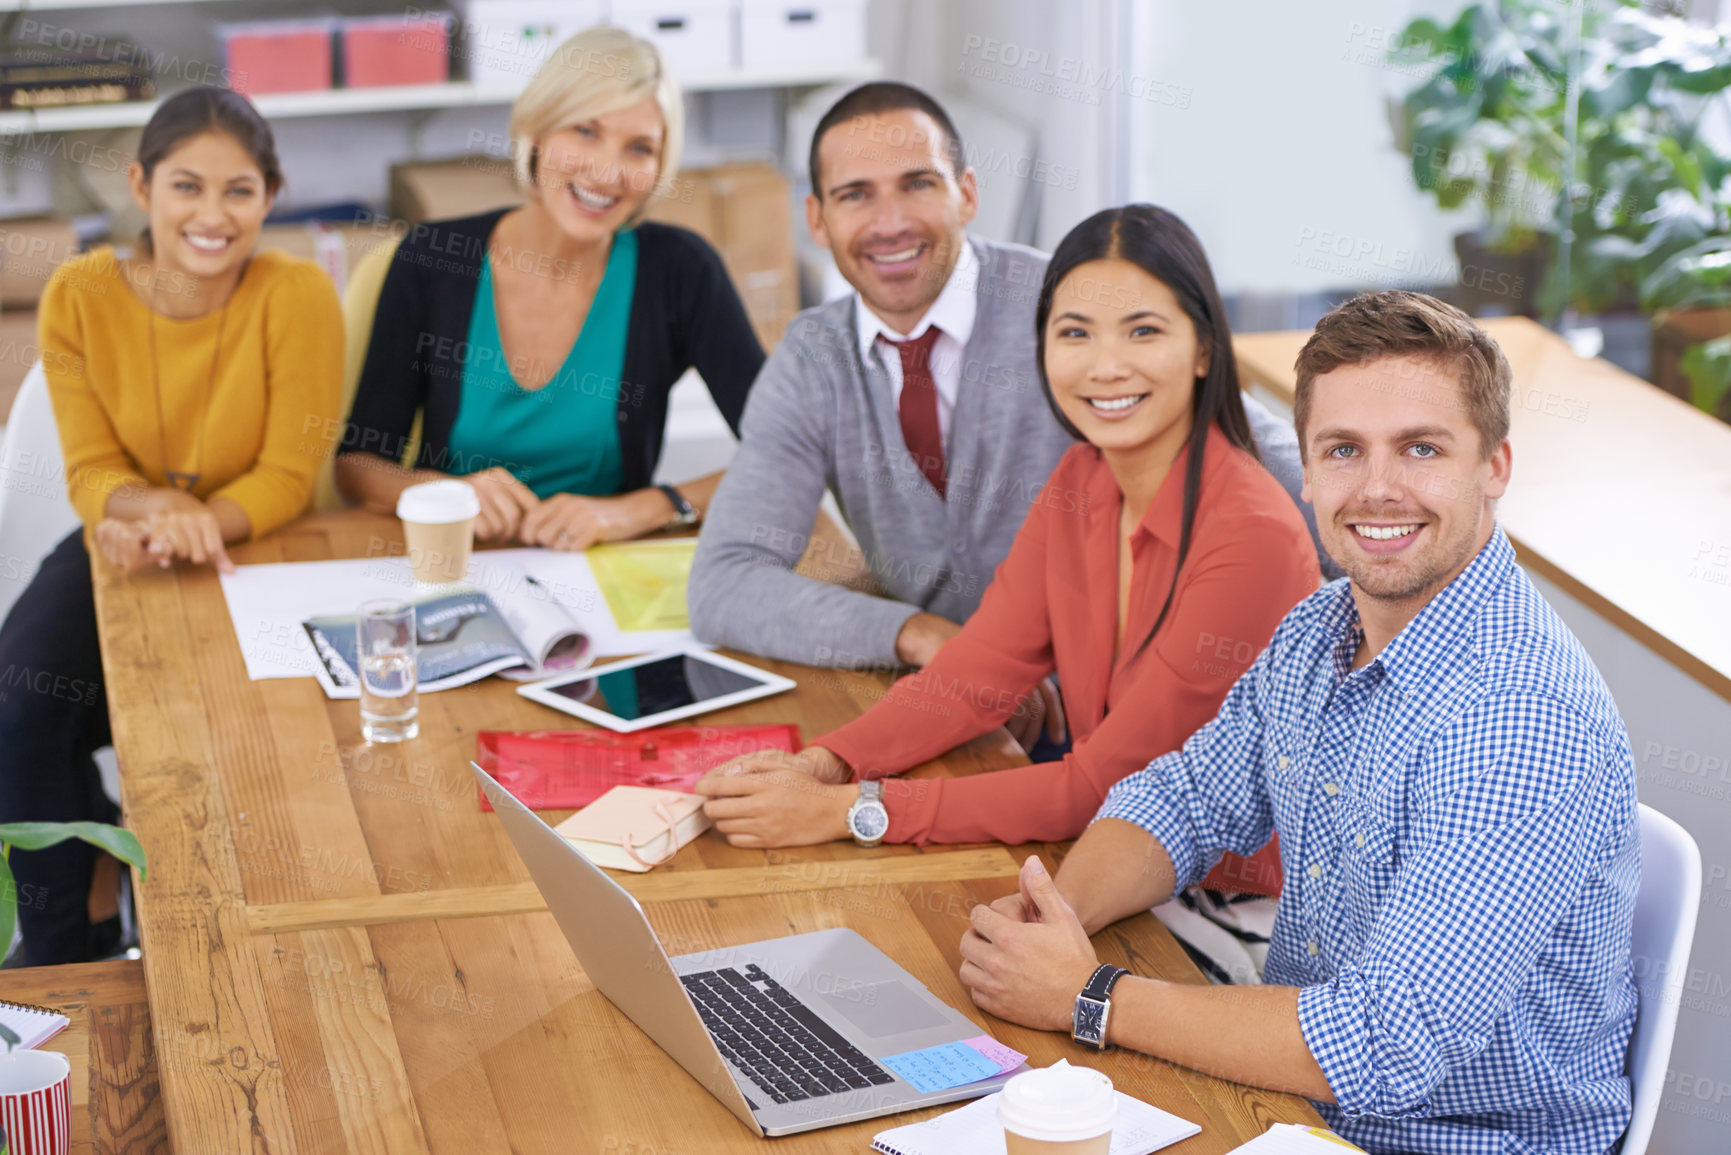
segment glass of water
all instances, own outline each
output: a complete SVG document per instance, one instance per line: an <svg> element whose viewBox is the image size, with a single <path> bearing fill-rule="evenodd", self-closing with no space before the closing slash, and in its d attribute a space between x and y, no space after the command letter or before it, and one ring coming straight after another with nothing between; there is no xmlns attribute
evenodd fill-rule
<svg viewBox="0 0 1731 1155"><path fill-rule="evenodd" d="M357 616L357 637L361 684L360 701L362 737L369 742L401 742L418 736L418 719L416 617L414 605L396 600L378 600L362 603Z"/></svg>

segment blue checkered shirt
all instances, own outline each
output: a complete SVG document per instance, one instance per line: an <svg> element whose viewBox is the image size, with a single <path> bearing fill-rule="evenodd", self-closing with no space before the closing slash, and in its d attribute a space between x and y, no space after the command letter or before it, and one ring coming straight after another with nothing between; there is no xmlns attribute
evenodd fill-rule
<svg viewBox="0 0 1731 1155"><path fill-rule="evenodd" d="M1180 888L1199 881L1223 849L1250 855L1278 830L1285 881L1263 981L1297 988L1300 1030L1339 1103L1317 1107L1336 1132L1369 1151L1450 1155L1602 1155L1618 1140L1632 1112L1623 1059L1637 1009L1629 942L1640 864L1635 778L1626 730L1608 690L1584 651L1524 575L1500 526L1480 554L1362 670L1350 669L1363 634L1348 583L1333 582L1295 607L1212 720L1182 747L1115 785L1097 815L1130 821L1151 833L1170 854Z"/></svg>

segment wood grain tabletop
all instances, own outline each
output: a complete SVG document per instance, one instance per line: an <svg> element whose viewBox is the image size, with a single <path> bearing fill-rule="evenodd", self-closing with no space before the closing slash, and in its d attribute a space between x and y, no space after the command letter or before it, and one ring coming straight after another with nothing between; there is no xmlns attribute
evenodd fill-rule
<svg viewBox="0 0 1731 1155"><path fill-rule="evenodd" d="M421 697L421 737L391 748L361 742L357 703L327 700L312 679L249 680L217 577L206 567L123 576L96 562L97 604L126 821L148 852L149 878L137 888L152 1039L166 1126L176 1152L609 1153L652 1155L769 1150L792 1153L867 1149L871 1134L908 1116L767 1141L755 1138L590 985L492 814L482 811L467 766L481 729L540 729L584 725L520 697L499 679ZM670 955L839 926L855 928L984 1029L1042 1064L1063 1056L1105 1069L1124 1091L1204 1124L1204 1133L1169 1150L1181 1155L1224 1152L1278 1120L1317 1122L1304 1100L1238 1086L1130 1053L1086 1053L1062 1036L1015 1028L973 1008L955 975L970 907L1009 892L1026 853L1062 856L1063 846L862 847L841 843L790 851L736 850L712 831L682 850L671 866L619 880L639 898ZM884 693L882 676L756 662L798 680L798 690L705 717L716 725L797 721L806 740L855 716ZM351 511L315 515L234 552L240 564L380 555L402 548L395 521ZM1144 915L1101 932L1101 954L1140 973L1197 982L1201 977L1157 921ZM927 775L967 775L1023 763L1021 752L1001 730L915 771Z"/></svg>

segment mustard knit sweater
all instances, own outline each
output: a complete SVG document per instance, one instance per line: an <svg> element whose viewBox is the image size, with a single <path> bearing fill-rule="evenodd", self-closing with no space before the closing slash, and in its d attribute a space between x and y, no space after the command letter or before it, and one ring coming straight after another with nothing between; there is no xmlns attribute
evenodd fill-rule
<svg viewBox="0 0 1731 1155"><path fill-rule="evenodd" d="M72 503L88 528L102 520L109 495L124 485L168 486L170 472L199 475L191 491L200 498L227 497L247 512L255 538L295 518L307 507L321 463L329 455L338 428L344 339L341 311L331 279L314 263L271 251L253 256L226 307L192 320L177 320L153 312L130 287L112 249L103 247L64 263L48 283L39 307L40 346L66 463L66 478Z"/></svg>

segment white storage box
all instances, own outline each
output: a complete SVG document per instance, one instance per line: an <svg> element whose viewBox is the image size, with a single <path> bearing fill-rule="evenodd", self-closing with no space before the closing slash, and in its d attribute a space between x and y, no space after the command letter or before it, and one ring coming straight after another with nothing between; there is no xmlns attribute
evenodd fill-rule
<svg viewBox="0 0 1731 1155"><path fill-rule="evenodd" d="M738 67L736 47L737 11L734 0L611 0L610 22L654 43L675 80L682 84L694 79L732 71Z"/></svg>
<svg viewBox="0 0 1731 1155"><path fill-rule="evenodd" d="M743 0L740 30L740 65L745 70L772 69L853 62L866 56L866 0Z"/></svg>
<svg viewBox="0 0 1731 1155"><path fill-rule="evenodd" d="M471 0L460 6L460 37L452 59L466 61L468 78L479 88L520 91L558 45L584 29L606 21L606 0Z"/></svg>

